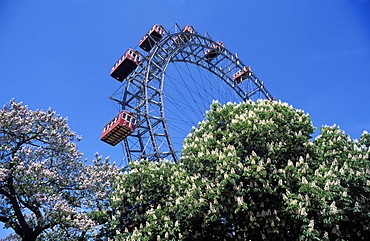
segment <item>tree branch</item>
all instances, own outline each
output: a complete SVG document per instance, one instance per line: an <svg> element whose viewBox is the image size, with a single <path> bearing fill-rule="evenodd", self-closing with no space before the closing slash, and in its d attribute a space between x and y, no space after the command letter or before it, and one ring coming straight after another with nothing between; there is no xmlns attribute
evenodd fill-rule
<svg viewBox="0 0 370 241"><path fill-rule="evenodd" d="M23 232L21 228L17 223L18 222L13 221L11 218L3 216L0 216L0 222L2 222L6 224L14 230L17 234L22 236Z"/></svg>
<svg viewBox="0 0 370 241"><path fill-rule="evenodd" d="M15 212L15 214L20 224L20 226L23 231L23 232L27 234L31 232L31 229L26 221L24 216L21 210L20 206L16 197L17 194L16 193L13 186L13 179L11 178L9 178L9 182L10 196L8 197Z"/></svg>

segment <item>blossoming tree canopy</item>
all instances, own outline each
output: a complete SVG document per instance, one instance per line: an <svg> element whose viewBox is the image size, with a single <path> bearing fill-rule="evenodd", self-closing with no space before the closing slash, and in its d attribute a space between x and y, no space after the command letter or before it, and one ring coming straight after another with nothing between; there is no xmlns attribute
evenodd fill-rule
<svg viewBox="0 0 370 241"><path fill-rule="evenodd" d="M88 215L89 210L108 195L112 179L118 173L118 169L104 161L97 155L93 165L87 165L81 161L81 153L77 150L75 141L81 139L74 132L70 130L67 121L50 109L46 111L40 110L30 111L27 106L12 100L8 104L4 105L0 112L0 221L4 223L6 228L11 228L24 240L34 240L38 237L51 237L62 230L70 230L62 235L72 238L83 235L97 225ZM53 229L54 234L47 233Z"/></svg>
<svg viewBox="0 0 370 241"><path fill-rule="evenodd" d="M185 139L180 163L176 165L164 161L159 163L135 162L130 165L131 172L122 175L117 180L112 198L112 206L115 211L113 221L107 224L106 229L114 230L110 237L124 238L128 240L313 240L370 240L370 181L369 134L364 132L359 141L352 140L337 127L323 127L319 136L313 140L312 136L314 129L310 117L302 111L280 102L260 101L250 102L222 105L217 102L213 103L204 120Z"/></svg>

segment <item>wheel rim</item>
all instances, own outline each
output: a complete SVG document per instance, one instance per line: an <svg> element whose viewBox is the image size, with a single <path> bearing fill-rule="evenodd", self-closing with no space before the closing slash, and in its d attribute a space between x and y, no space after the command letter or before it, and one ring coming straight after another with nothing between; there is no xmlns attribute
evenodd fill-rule
<svg viewBox="0 0 370 241"><path fill-rule="evenodd" d="M263 84L252 72L249 77L241 83L236 84L233 80L232 75L245 66L238 57L230 52L225 47L214 60L208 61L204 54L212 46L217 43L208 36L203 36L197 33L183 33L178 25L175 25L151 50L138 67L123 83L121 87L109 97L119 103L122 109L130 111L137 116L138 122L137 128L134 133L123 141L127 158L129 162L140 159L147 159L151 161L155 161L166 158L177 162L179 158L179 147L175 148L168 125L169 112L166 117L164 89L166 80L166 70L170 64L183 63L201 68L215 76L227 86L234 93L238 96L240 101L245 101L249 99L261 98L272 99L272 97ZM181 34L189 39L186 43L178 45L172 40Z"/></svg>

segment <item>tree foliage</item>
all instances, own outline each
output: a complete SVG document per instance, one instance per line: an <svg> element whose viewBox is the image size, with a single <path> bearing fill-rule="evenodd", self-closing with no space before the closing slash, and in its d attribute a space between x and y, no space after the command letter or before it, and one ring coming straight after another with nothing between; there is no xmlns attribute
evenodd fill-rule
<svg viewBox="0 0 370 241"><path fill-rule="evenodd" d="M370 222L369 197L370 185L369 134L364 132L359 141L353 140L336 126L326 126L321 128L321 134L312 141L312 135L315 129L308 115L284 103L265 101L222 105L215 102L207 113L203 122L185 138L181 161L179 165L164 161L153 163L145 161L130 163L129 172L121 175L115 184L111 207L112 222L108 223L105 228L110 237L128 240L368 240L370 236Z"/></svg>
<svg viewBox="0 0 370 241"><path fill-rule="evenodd" d="M62 118L51 110L46 111L40 110L32 111L22 104L11 100L9 104L4 105L0 112L0 221L4 223L6 228L12 228L18 236L25 240L57 240L61 238L75 240L85 238L93 234L94 229L98 228L98 221L95 212L105 203L108 196L113 178L119 173L119 169L97 155L90 166L81 160L82 153L77 150L75 141L81 139L67 126L67 120Z"/></svg>

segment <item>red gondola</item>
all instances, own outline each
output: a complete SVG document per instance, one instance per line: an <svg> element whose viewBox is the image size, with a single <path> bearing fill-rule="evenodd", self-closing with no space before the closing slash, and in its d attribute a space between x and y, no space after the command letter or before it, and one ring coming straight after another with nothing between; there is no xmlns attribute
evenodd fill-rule
<svg viewBox="0 0 370 241"><path fill-rule="evenodd" d="M136 127L136 118L128 112L126 111L122 111L106 125L104 126L100 140L101 140L113 146L114 146L131 134L135 129Z"/></svg>
<svg viewBox="0 0 370 241"><path fill-rule="evenodd" d="M209 61L210 61L217 57L220 53L221 52L224 50L224 46L222 42L217 41L213 46L213 47L205 51L205 58Z"/></svg>
<svg viewBox="0 0 370 241"><path fill-rule="evenodd" d="M191 36L186 34L181 34L172 39L176 45L182 45L184 43L188 42L191 38ZM195 33L195 31L193 27L189 25L186 25L182 30L181 32L186 33Z"/></svg>
<svg viewBox="0 0 370 241"><path fill-rule="evenodd" d="M244 66L243 69L240 70L234 74L233 74L232 78L233 77L234 82L239 83L240 83L244 80L248 78L249 78L249 75L250 77L252 71L251 70L250 66Z"/></svg>
<svg viewBox="0 0 370 241"><path fill-rule="evenodd" d="M148 52L150 51L159 40L163 38L165 31L165 29L160 25L155 24L147 33L144 37L140 40L139 47Z"/></svg>
<svg viewBox="0 0 370 241"><path fill-rule="evenodd" d="M128 49L125 53L115 64L112 68L110 74L110 76L116 79L121 82L134 70L135 70L140 63L141 56L140 56L139 52L136 51L131 49Z"/></svg>

